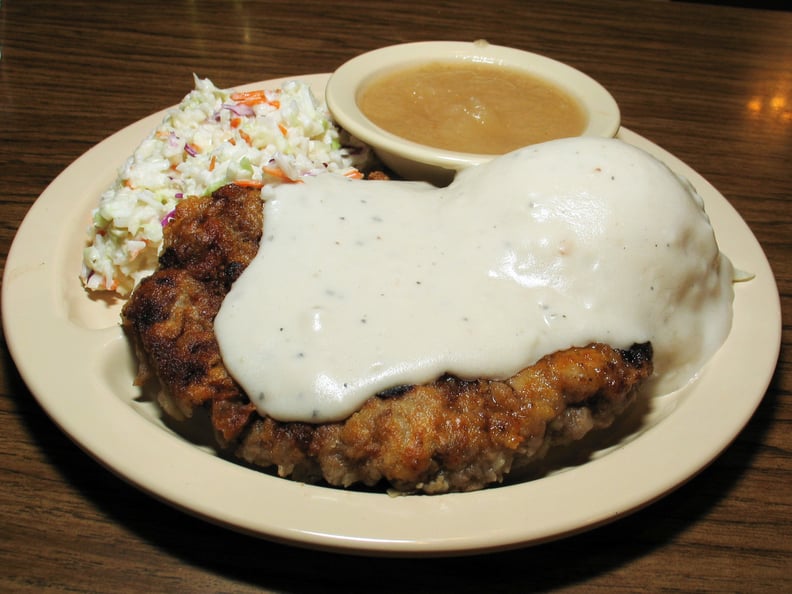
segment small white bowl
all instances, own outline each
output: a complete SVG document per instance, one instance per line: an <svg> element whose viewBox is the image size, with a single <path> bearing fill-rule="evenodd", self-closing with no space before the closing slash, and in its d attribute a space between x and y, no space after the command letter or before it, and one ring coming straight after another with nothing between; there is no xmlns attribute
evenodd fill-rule
<svg viewBox="0 0 792 594"><path fill-rule="evenodd" d="M490 44L485 41L467 42L428 41L384 47L358 56L345 63L332 74L327 84L325 97L328 107L336 122L354 136L372 147L383 163L404 178L430 181L438 185L447 185L458 170L491 160L493 155L458 152L431 147L402 138L379 127L366 117L358 106L358 94L373 79L385 73L425 63L456 60L486 63L521 70L554 85L576 99L586 114L588 123L581 136L613 137L620 127L620 111L612 95L601 85L589 76L563 63L531 52Z"/></svg>

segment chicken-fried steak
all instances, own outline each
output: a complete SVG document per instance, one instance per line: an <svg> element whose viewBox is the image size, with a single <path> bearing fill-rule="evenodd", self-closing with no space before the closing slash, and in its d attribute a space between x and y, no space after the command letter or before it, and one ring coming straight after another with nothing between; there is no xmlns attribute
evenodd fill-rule
<svg viewBox="0 0 792 594"><path fill-rule="evenodd" d="M207 408L221 445L233 449L245 461L265 467L276 466L280 475L311 482L321 481L345 487L358 483L372 486L384 481L399 491L437 493L474 490L502 480L514 465L542 455L550 445L579 439L591 429L607 426L628 405L638 385L652 373L652 348L648 343L621 350L597 343L550 354L505 381L465 380L447 375L428 385L398 387L371 397L360 410L344 421L320 424L282 422L260 415L224 367L213 329L213 320L227 291L257 252L263 225L260 191L230 185L217 190L211 197L186 199L179 204L174 221L167 225L159 270L139 284L123 311L123 326L135 345L140 365L136 382L141 384L153 376L161 383L161 404L170 415L189 418L196 408Z"/></svg>

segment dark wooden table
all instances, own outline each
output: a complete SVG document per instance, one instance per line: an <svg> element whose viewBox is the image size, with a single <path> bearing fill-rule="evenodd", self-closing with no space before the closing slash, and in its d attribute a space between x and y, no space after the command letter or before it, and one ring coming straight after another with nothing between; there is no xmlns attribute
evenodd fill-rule
<svg viewBox="0 0 792 594"><path fill-rule="evenodd" d="M27 210L54 177L82 153L118 129L182 99L195 73L225 87L271 78L328 71L359 52L394 43L426 39L487 40L542 53L584 70L608 87L620 103L624 125L669 150L711 181L740 212L760 241L777 275L785 321L781 357L769 390L748 426L714 463L686 485L643 510L604 527L558 542L469 558L427 559L370 559L292 548L232 532L186 515L136 490L85 455L44 413L21 380L4 342L0 380L0 591L183 592L390 592L665 591L792 592L792 352L792 12L663 1L551 2L516 0L484 2L347 0L332 2L139 0L131 2L7 0L0 5L0 257L2 261Z"/></svg>

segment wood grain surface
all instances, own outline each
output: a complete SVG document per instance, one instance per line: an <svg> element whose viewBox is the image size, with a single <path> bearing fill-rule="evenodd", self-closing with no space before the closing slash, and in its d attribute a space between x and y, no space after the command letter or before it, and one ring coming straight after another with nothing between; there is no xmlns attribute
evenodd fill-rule
<svg viewBox="0 0 792 594"><path fill-rule="evenodd" d="M781 357L769 389L753 419L718 459L690 482L645 509L609 525L556 542L494 554L442 559L369 559L300 549L238 534L184 514L133 488L87 456L46 416L21 379L3 341L0 383L0 591L5 592L592 592L792 592L792 352L792 12L652 0L602 2L594 0L559 1L495 0L488 2L345 0L330 2L188 0L108 2L97 0L7 0L0 2L0 257L3 266L14 235L29 207L56 176L86 150L128 124L179 101L191 87L193 72L225 87L271 78L329 71L358 53L388 44L425 39L487 41L543 53L585 71L610 89L621 106L624 125L676 155L712 182L745 219L765 251L777 277L784 317Z"/></svg>

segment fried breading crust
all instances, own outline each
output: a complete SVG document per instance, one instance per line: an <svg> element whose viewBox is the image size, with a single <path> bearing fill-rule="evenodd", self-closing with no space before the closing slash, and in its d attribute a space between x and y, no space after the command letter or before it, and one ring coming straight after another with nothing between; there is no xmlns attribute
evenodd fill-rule
<svg viewBox="0 0 792 594"><path fill-rule="evenodd" d="M634 387L651 371L649 346L634 347L628 356L601 343L551 354L505 381L466 381L448 376L428 385L415 386L395 397L372 397L346 421L317 426L256 418L242 442L238 453L249 462L263 466L276 465L280 474L310 481L323 478L333 485L349 486L357 482L372 486L384 479L399 491L422 491L428 493L474 490L503 479L514 463L542 455L550 445L580 438L592 428L607 426L628 404Z"/></svg>
<svg viewBox="0 0 792 594"><path fill-rule="evenodd" d="M229 184L207 197L194 197L181 201L176 208L173 221L166 226L158 270L140 283L122 310L122 324L134 346L139 364L136 384L143 385L150 379L158 379L160 386L159 401L166 412L178 419L190 417L195 406L207 406L218 421L214 424L220 435L233 439L246 424L256 408L240 396L241 390L224 367L214 333L213 321L228 290L257 252L263 227L263 213L260 191Z"/></svg>
<svg viewBox="0 0 792 594"><path fill-rule="evenodd" d="M651 344L637 345L624 351L598 343L550 354L505 381L465 380L447 375L428 385L398 387L370 398L361 409L343 422L316 424L277 421L260 415L223 365L213 330L213 319L233 281L244 269L257 252L263 223L259 192L228 185L208 197L181 201L174 222L167 226L159 270L140 284L123 310L123 325L133 342L140 362L137 384L155 377L162 387L160 400L167 412L178 417L190 417L197 408L207 409L221 445L234 450L244 461L263 467L276 467L280 476L347 487L359 483L371 486L384 482L399 491L434 493L474 490L502 480L514 465L540 457L552 445L582 438L590 429L607 426L629 403L638 385L652 373Z"/></svg>

